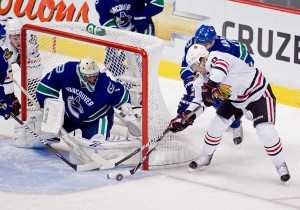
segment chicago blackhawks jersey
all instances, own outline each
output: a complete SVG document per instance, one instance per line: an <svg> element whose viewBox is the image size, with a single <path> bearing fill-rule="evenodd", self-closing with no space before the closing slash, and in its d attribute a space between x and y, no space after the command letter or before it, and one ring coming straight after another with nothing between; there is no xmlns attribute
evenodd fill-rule
<svg viewBox="0 0 300 210"><path fill-rule="evenodd" d="M214 51L209 54L208 60L205 65L208 75L209 79L215 82L220 84L218 88L220 91L228 96L228 99L232 101L232 104L238 108L244 108L251 102L258 100L262 96L268 85L268 83L261 71L255 68L248 65L240 59L230 54L217 51Z"/></svg>
<svg viewBox="0 0 300 210"><path fill-rule="evenodd" d="M5 95L8 94L14 93L14 87L12 79L8 76L7 72L12 73L12 64L20 62L20 55L19 50L14 47L11 43L8 37L6 37L3 44L0 48L0 82L2 86L4 89Z"/></svg>

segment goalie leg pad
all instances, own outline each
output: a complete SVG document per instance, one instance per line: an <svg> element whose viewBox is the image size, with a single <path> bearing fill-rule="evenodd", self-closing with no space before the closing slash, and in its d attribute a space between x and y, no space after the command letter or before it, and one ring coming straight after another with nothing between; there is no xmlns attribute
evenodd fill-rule
<svg viewBox="0 0 300 210"><path fill-rule="evenodd" d="M115 121L112 128L110 132L110 140L124 139L127 139L128 138L129 134L127 126L126 127L123 123L121 124L117 124L115 119ZM119 120L120 119L116 118L117 119Z"/></svg>
<svg viewBox="0 0 300 210"><path fill-rule="evenodd" d="M45 145L36 137L28 131L26 129L23 125L16 125L15 128L15 132L13 137L14 139L14 143L16 147L29 148L45 148ZM42 132L41 129L41 125L42 115L37 116L28 117L30 118L24 124L34 131L37 135L43 139L51 139L56 137L55 135L47 134ZM60 141L56 141L50 140L46 142L50 144L59 142Z"/></svg>

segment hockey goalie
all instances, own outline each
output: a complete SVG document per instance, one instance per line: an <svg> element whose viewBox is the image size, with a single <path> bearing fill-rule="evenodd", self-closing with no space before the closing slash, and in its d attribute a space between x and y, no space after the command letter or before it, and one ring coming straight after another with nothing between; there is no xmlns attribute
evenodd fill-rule
<svg viewBox="0 0 300 210"><path fill-rule="evenodd" d="M69 133L79 129L81 132L81 137L71 137L71 145L77 145L94 159L95 153L100 154L102 150L120 147L126 148L139 147L142 143L130 140L135 139L140 139L141 135L141 117L133 112L129 91L119 82L113 80L102 72L96 61L86 56L79 61L70 61L56 67L42 78L37 87L36 98L43 109L43 116L39 116L29 119L26 124L33 128L43 137L50 140L58 136L64 139L69 137ZM120 144L119 142L110 141L111 131L114 124L114 115L116 112L122 124L121 128L126 127L125 135L125 141ZM17 134L15 138L16 146L29 147L34 148L39 147L36 140L29 135L21 128L16 130ZM76 153L77 148L70 151L70 160L74 162L81 160Z"/></svg>

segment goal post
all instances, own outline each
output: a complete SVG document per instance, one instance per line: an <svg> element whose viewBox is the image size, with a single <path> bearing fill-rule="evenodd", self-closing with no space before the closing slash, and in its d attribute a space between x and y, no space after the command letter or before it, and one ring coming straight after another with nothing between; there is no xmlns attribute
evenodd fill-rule
<svg viewBox="0 0 300 210"><path fill-rule="evenodd" d="M97 36L86 31L87 24L83 23L42 23L38 25L24 24L21 33L21 83L31 96L35 98L36 87L40 79L48 72L57 66L69 61L78 61L83 57L91 57L97 61L103 71L107 71L113 78L121 82L128 89L135 104L142 107L141 115L142 131L141 146L158 137L164 131L172 117L170 115L161 93L158 80L158 68L162 50L163 50L163 41L156 37L121 30L117 29L105 28L106 32L105 36ZM183 164L196 158L198 153L183 132L178 134L168 133L149 158L148 161L144 161L142 168L146 170L150 168L173 166ZM22 110L21 114L22 120L26 120L28 116L32 115L37 111L33 105L23 93L21 97ZM143 157L148 150L147 147L142 153Z"/></svg>

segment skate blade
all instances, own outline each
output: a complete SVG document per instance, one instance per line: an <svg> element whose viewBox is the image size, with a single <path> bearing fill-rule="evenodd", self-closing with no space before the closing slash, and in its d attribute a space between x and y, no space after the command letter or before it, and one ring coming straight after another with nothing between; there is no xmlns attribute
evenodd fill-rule
<svg viewBox="0 0 300 210"><path fill-rule="evenodd" d="M190 168L187 170L191 173L197 172L205 170L208 166L204 166L194 169Z"/></svg>
<svg viewBox="0 0 300 210"><path fill-rule="evenodd" d="M234 144L237 149L241 149L242 147L241 143L239 144Z"/></svg>
<svg viewBox="0 0 300 210"><path fill-rule="evenodd" d="M290 186L290 182L288 181L285 182L281 181L283 184L284 185L289 187Z"/></svg>

